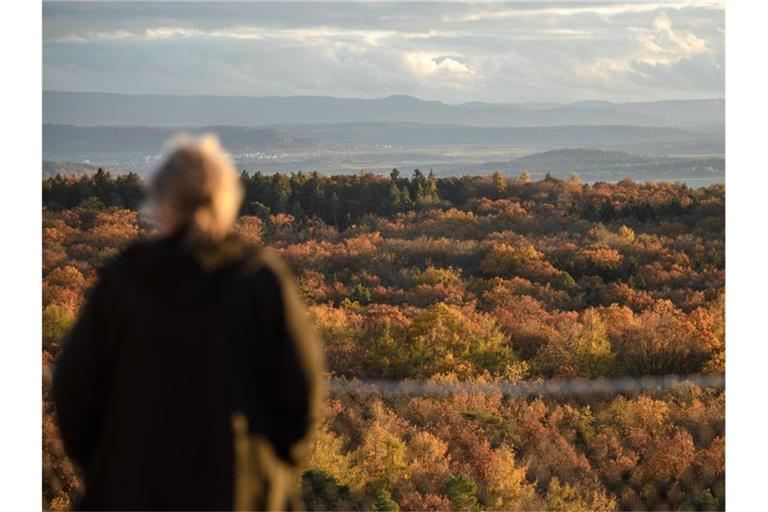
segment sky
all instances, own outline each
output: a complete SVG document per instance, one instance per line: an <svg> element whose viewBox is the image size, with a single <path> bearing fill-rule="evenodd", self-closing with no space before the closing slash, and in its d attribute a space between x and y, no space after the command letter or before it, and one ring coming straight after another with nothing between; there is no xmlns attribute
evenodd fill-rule
<svg viewBox="0 0 768 512"><path fill-rule="evenodd" d="M586 100L643 101L724 97L725 69L725 12L723 1L668 1L659 2L407 3L333 3L117 2L85 3L47 2L43 3L43 86L45 90L156 94L267 96L317 95L371 99L400 93L453 104L474 101L509 103L533 102L560 103Z"/></svg>

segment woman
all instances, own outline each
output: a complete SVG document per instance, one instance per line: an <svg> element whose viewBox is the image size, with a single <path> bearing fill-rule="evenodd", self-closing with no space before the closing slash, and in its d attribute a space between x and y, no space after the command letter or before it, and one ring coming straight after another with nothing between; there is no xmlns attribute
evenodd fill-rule
<svg viewBox="0 0 768 512"><path fill-rule="evenodd" d="M54 377L54 399L66 452L83 468L85 490L80 509L180 510L277 509L298 508L298 468L322 399L320 347L304 312L287 268L272 252L245 244L231 233L242 198L241 184L232 164L213 136L179 143L151 181L150 202L158 219L160 238L135 243L105 267L60 354Z"/></svg>

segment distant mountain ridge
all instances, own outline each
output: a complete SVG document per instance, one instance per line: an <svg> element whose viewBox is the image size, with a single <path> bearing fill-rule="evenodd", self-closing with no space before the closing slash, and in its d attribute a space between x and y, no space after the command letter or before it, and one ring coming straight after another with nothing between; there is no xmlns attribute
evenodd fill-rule
<svg viewBox="0 0 768 512"><path fill-rule="evenodd" d="M404 95L395 95L374 99L339 98L322 96L264 97L190 96L160 95L130 95L106 93L43 91L43 122L47 124L66 124L84 126L130 126L135 125L165 127L222 125L237 126L261 126L281 124L379 122L412 122L426 124L454 124L482 127L584 126L611 125L656 126L707 126L724 124L725 101L721 99L701 100L676 100L635 103L617 103L590 101L565 104L519 104L472 102L456 105L424 100Z"/></svg>

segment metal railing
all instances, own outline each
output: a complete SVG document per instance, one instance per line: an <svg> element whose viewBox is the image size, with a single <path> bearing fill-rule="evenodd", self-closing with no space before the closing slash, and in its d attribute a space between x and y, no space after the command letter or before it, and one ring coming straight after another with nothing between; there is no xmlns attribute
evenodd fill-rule
<svg viewBox="0 0 768 512"><path fill-rule="evenodd" d="M687 375L676 375L631 377L607 379L560 379L517 381L463 382L399 380L333 379L329 380L329 389L331 393L396 395L448 396L461 393L474 394L501 394L505 396L520 396L524 397L554 395L564 396L568 395L625 394L671 390L689 384L703 387L725 389L725 376L716 374L691 374Z"/></svg>

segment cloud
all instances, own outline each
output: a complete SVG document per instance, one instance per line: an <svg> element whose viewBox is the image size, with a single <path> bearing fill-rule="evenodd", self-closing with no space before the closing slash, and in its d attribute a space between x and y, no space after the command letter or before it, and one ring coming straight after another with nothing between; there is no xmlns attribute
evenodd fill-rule
<svg viewBox="0 0 768 512"><path fill-rule="evenodd" d="M474 100L501 102L603 99L616 101L723 96L724 84L724 14L721 2L697 1L538 4L394 3L141 3L43 3L43 87L50 90L82 90L133 93L266 95L322 95L365 97L405 94L455 103Z"/></svg>
<svg viewBox="0 0 768 512"><path fill-rule="evenodd" d="M631 75L637 80L647 83L654 76L658 78L666 77L669 84L678 84L682 81L670 74L670 70L685 69L687 66L675 66L683 61L689 62L693 56L713 55L714 50L707 40L687 30L676 30L666 11L662 11L654 17L649 30L640 31L636 37L637 49L619 57L595 59L590 69L605 80L615 73ZM722 73L722 68L711 58L695 60L699 66L708 66ZM696 84L684 81L687 87ZM706 76L697 72L698 77Z"/></svg>
<svg viewBox="0 0 768 512"><path fill-rule="evenodd" d="M655 18L652 25L653 31L639 37L645 53L638 59L647 64L670 64L692 55L711 53L711 49L707 41L689 31L674 31L672 22L666 12L662 11Z"/></svg>
<svg viewBox="0 0 768 512"><path fill-rule="evenodd" d="M570 17L585 14L590 14L605 17L636 13L644 13L656 11L662 8L669 9L680 9L693 7L717 10L724 10L724 3L719 0L714 1L686 2L606 2L590 5L570 5L535 7L528 8L520 7L513 9L493 9L483 10L457 15L447 15L443 17L443 21L452 22L471 22L491 20L505 20L517 18Z"/></svg>
<svg viewBox="0 0 768 512"><path fill-rule="evenodd" d="M134 35L135 38L153 40L179 38L212 38L248 40L257 40L265 38L258 30L239 30L235 31L227 30L200 30L178 27L153 27L145 30L143 35Z"/></svg>
<svg viewBox="0 0 768 512"><path fill-rule="evenodd" d="M459 57L451 56L444 56L433 54L417 52L406 52L405 59L412 72L420 76L425 76L443 73L451 75L471 75L473 72L465 63L461 62Z"/></svg>

